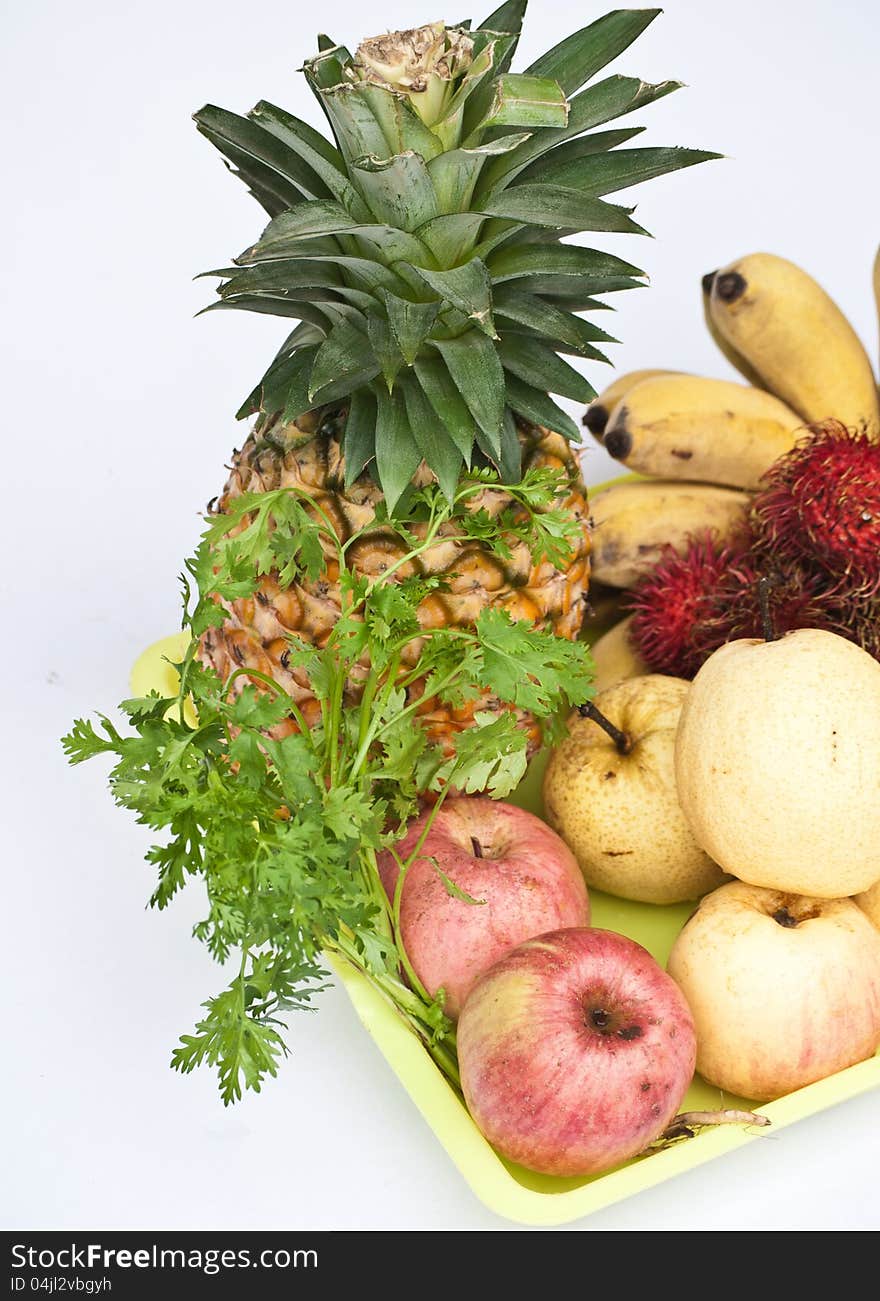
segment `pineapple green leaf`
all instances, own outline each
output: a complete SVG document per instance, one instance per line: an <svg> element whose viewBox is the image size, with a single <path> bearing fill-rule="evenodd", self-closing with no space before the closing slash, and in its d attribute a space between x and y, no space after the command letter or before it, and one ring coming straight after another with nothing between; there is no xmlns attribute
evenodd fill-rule
<svg viewBox="0 0 880 1301"><path fill-rule="evenodd" d="M467 212L478 176L483 168L492 158L512 152L531 138L531 133L516 132L505 134L495 139L467 148L451 149L431 159L427 166L441 212L464 216Z"/></svg>
<svg viewBox="0 0 880 1301"><path fill-rule="evenodd" d="M295 299L286 297L282 294L264 293L237 293L210 304L200 310L196 315L200 316L220 310L240 310L298 320L308 322L326 332L326 323L324 314L311 302L300 298Z"/></svg>
<svg viewBox="0 0 880 1301"><path fill-rule="evenodd" d="M631 45L644 30L661 13L660 9L615 10L599 18L595 22L566 38L530 65L527 72L535 76L556 79L567 95L571 95L605 66Z"/></svg>
<svg viewBox="0 0 880 1301"><path fill-rule="evenodd" d="M527 0L513 0L507 4L503 5L480 24L481 29L505 35L496 39L494 66L495 75L499 76L509 71L519 41ZM485 115L491 100L492 90L491 82L484 81L466 106L463 124L463 135L468 136Z"/></svg>
<svg viewBox="0 0 880 1301"><path fill-rule="evenodd" d="M222 151L224 164L231 173L236 176L248 187L249 191L271 218L304 201L305 196L298 188L275 171L230 144L224 144Z"/></svg>
<svg viewBox="0 0 880 1301"><path fill-rule="evenodd" d="M515 418L509 407L505 406L503 414L499 457L493 459L497 465L502 482L510 484L518 482L522 476L522 450Z"/></svg>
<svg viewBox="0 0 880 1301"><path fill-rule="evenodd" d="M481 176L477 191L477 199L511 182L514 177L537 159L549 154L553 156L567 142L607 122L630 113L680 88L680 83L669 81L657 84L644 83L638 78L613 75L585 90L571 100L568 123L564 130L535 132L531 138L503 157L493 161Z"/></svg>
<svg viewBox="0 0 880 1301"><path fill-rule="evenodd" d="M498 78L495 84L494 95L482 125L494 127L506 126L521 127L564 127L568 122L569 106L561 87L554 80L509 73Z"/></svg>
<svg viewBox="0 0 880 1301"><path fill-rule="evenodd" d="M677 147L670 148L659 147L615 151L591 157L555 163L551 153L533 174L535 180L574 188L585 197L599 197L696 164L721 157L718 153Z"/></svg>
<svg viewBox="0 0 880 1301"><path fill-rule="evenodd" d="M354 86L354 98L362 100L379 123L387 145L384 150L363 149L361 154L374 153L379 158L411 151L418 153L426 162L445 147L438 135L427 126L412 106L409 97L392 92L381 86L362 81Z"/></svg>
<svg viewBox="0 0 880 1301"><path fill-rule="evenodd" d="M479 29L509 34L518 38L521 32L524 17L527 7L528 0L509 0L497 8L478 24ZM510 53L511 60L514 51Z"/></svg>
<svg viewBox="0 0 880 1301"><path fill-rule="evenodd" d="M236 269L218 291L223 298L245 293L264 293L287 294L296 299L347 303L363 312L377 311L380 299L372 294L355 288L342 281L337 264L316 260L280 260L255 264L243 269Z"/></svg>
<svg viewBox="0 0 880 1301"><path fill-rule="evenodd" d="M463 457L430 405L421 386L414 378L410 377L402 385L410 428L421 455L427 465L435 474L441 489L448 501L453 502L463 466Z"/></svg>
<svg viewBox="0 0 880 1301"><path fill-rule="evenodd" d="M357 480L374 456L377 413L377 400L370 386L362 386L352 393L345 425L343 444L345 467L345 482L347 489Z"/></svg>
<svg viewBox="0 0 880 1301"><path fill-rule="evenodd" d="M409 367L413 364L436 317L440 304L437 302L415 303L400 297L388 291L383 291L382 296L386 309L389 325L405 362Z"/></svg>
<svg viewBox="0 0 880 1301"><path fill-rule="evenodd" d="M476 423L442 358L436 355L421 355L414 360L414 371L429 403L441 421L469 467L476 434Z"/></svg>
<svg viewBox="0 0 880 1301"><path fill-rule="evenodd" d="M334 201L302 203L273 219L263 231L259 240L235 261L237 262L254 260L260 252L265 256L278 256L275 249L291 242L319 238L339 232L345 233L357 228L358 224L341 204Z"/></svg>
<svg viewBox="0 0 880 1301"><path fill-rule="evenodd" d="M506 375L506 396L509 407L524 419L538 425L554 430L573 443L580 442L580 432L574 420L548 396L546 390L537 389L525 383L512 373Z"/></svg>
<svg viewBox="0 0 880 1301"><path fill-rule="evenodd" d="M479 427L487 438L497 457L500 453L500 434L504 408L504 376L496 345L483 333L474 328L454 339L432 341L442 357L451 377Z"/></svg>
<svg viewBox="0 0 880 1301"><path fill-rule="evenodd" d="M357 158L372 155L382 158L396 151L388 142L380 124L365 99L359 87L341 79L330 86L320 89L319 95L332 126L339 147L349 169ZM307 64L306 68L320 67L323 60Z"/></svg>
<svg viewBox="0 0 880 1301"><path fill-rule="evenodd" d="M317 131L285 110L265 101L261 101L248 113L250 118L276 136L301 158L324 183L330 195L345 206L354 217L364 220L369 220L369 213L361 197L346 175L344 160L337 150Z"/></svg>
<svg viewBox="0 0 880 1301"><path fill-rule="evenodd" d="M309 409L308 380L318 348L314 346L300 348L292 354L275 359L265 373L255 391L257 405L256 409L270 415L299 407L288 419L292 419Z"/></svg>
<svg viewBox="0 0 880 1301"><path fill-rule="evenodd" d="M526 327L535 331L546 339L566 344L579 351L587 344L596 341L617 342L609 334L538 296L523 293L516 282L496 287L495 310L498 316Z"/></svg>
<svg viewBox="0 0 880 1301"><path fill-rule="evenodd" d="M432 257L425 245L413 235L384 223L360 223L351 218L342 206L331 202L314 202L302 204L273 218L256 243L234 259L237 264L246 264L255 261L307 255L301 249L311 239L320 240L327 236L353 236L376 250L375 257L381 257L384 262L403 259L417 263L430 262ZM393 287L394 276L379 260L376 264L389 286ZM322 252L316 256L327 256Z"/></svg>
<svg viewBox="0 0 880 1301"><path fill-rule="evenodd" d="M380 365L373 353L365 332L349 322L340 322L330 332L318 351L309 381L308 393L313 405L331 401L347 395L362 384L371 381L380 371Z"/></svg>
<svg viewBox="0 0 880 1301"><path fill-rule="evenodd" d="M612 365L610 358L603 352L590 343L583 342L577 346L555 342L551 345L555 352L581 359L586 359L598 361L605 365ZM507 333L528 340L537 339L538 342L543 342L542 338L531 331L515 327Z"/></svg>
<svg viewBox="0 0 880 1301"><path fill-rule="evenodd" d="M579 190L559 185L535 183L524 183L506 189L482 206L483 211L489 215L527 224L574 231L603 231L619 233L645 234L644 229L630 218L631 210L596 199L585 198Z"/></svg>
<svg viewBox="0 0 880 1301"><path fill-rule="evenodd" d="M415 233L420 241L429 249L438 266L454 266L473 253L476 240L485 221L483 214L465 211L451 213L437 217L421 226Z"/></svg>
<svg viewBox="0 0 880 1301"><path fill-rule="evenodd" d="M305 61L301 69L310 83L317 89L321 89L335 86L343 80L343 70L351 61L351 53L345 46L337 44L328 36L322 34L317 37L318 53Z"/></svg>
<svg viewBox="0 0 880 1301"><path fill-rule="evenodd" d="M288 147L286 143L254 121L211 105L206 105L193 116L199 130L222 152L226 153L230 146L238 153L269 169L292 185L306 198L319 199L331 197L326 184L310 165Z"/></svg>
<svg viewBox="0 0 880 1301"><path fill-rule="evenodd" d="M597 74L633 42L659 12L614 10L565 39L521 72L510 71L526 0L507 0L483 24L425 28L425 67L411 64L404 34L364 42L353 55L324 36L303 70L330 123L332 141L282 108L261 100L245 119L209 106L196 119L272 217L261 236L221 276L218 308L237 308L300 321L297 333L268 370L275 409L290 412L305 400L324 406L345 399L355 412L351 422L352 465L375 462L378 479L391 482L400 510L410 498L391 459L388 430L405 428L403 464L428 447L414 419L436 421L443 459L434 467L448 489L453 465L470 466L475 446L509 477L517 473L513 413L573 435L573 423L548 395L548 389L579 401L592 390L565 356L605 361L595 344L611 337L577 314L610 309L598 296L640 286L645 275L623 259L566 241L578 232L645 233L628 207L605 201L603 196L714 156L700 150L621 148L643 128L602 127L678 89L675 81L650 85L632 76ZM373 409L386 434L381 459L364 423ZM249 396L239 414L265 410L266 385Z"/></svg>
<svg viewBox="0 0 880 1301"><path fill-rule="evenodd" d="M399 230L411 232L438 215L438 203L431 177L422 157L411 150L388 159L378 159L372 156L359 159L354 165L354 173L372 214L378 221Z"/></svg>
<svg viewBox="0 0 880 1301"><path fill-rule="evenodd" d="M491 338L497 337L492 316L492 293L489 273L484 263L479 258L473 258L462 265L447 271L431 271L419 268L418 274L445 302L451 304L466 316L471 323Z"/></svg>
<svg viewBox="0 0 880 1301"><path fill-rule="evenodd" d="M582 375L537 338L505 334L499 343L498 350L501 362L505 370L535 388L563 396L575 401L587 403L595 397L595 391Z"/></svg>
<svg viewBox="0 0 880 1301"><path fill-rule="evenodd" d="M412 478L422 458L422 454L410 427L403 395L399 389L390 394L380 388L377 393L378 409L375 433L376 464L379 482L386 499L388 511L392 513L404 492L409 486Z"/></svg>
<svg viewBox="0 0 880 1301"><path fill-rule="evenodd" d="M554 164L607 152L643 133L646 129L643 125L629 128L609 131L591 131L557 145L552 152ZM540 170L545 153L517 173L516 183L533 182L534 174Z"/></svg>
<svg viewBox="0 0 880 1301"><path fill-rule="evenodd" d="M401 368L405 363L388 322L378 316L372 315L367 318L367 332L372 350L377 360L389 392L393 389L395 380Z"/></svg>
<svg viewBox="0 0 880 1301"><path fill-rule="evenodd" d="M512 37L491 38L487 32L475 36L473 61L460 81L434 129L446 140L458 140L462 133L462 118L467 102L483 83L491 88L491 82L486 81L491 72L497 75L496 55L501 56L512 41Z"/></svg>
<svg viewBox="0 0 880 1301"><path fill-rule="evenodd" d="M574 245L551 244L547 245L525 245L502 249L492 254L488 264L493 284L538 276L573 277L584 280L605 281L616 278L643 277L645 273L611 254Z"/></svg>

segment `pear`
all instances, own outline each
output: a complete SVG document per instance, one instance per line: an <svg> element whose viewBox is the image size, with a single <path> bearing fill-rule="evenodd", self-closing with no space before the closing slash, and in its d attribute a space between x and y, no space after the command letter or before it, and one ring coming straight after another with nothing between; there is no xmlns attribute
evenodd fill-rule
<svg viewBox="0 0 880 1301"><path fill-rule="evenodd" d="M674 775L674 740L682 705L690 687L686 680L648 673L617 684L597 694L595 705L586 706L569 721L568 734L551 754L543 787L545 816L574 852L588 885L633 900L662 904L694 899L722 883L726 876L696 843L679 808Z"/></svg>
<svg viewBox="0 0 880 1301"><path fill-rule="evenodd" d="M801 629L772 640L743 639L723 645L701 667L684 704L675 747L675 769L680 803L696 841L728 872L749 884L821 898L842 898L865 890L880 878L880 664L856 645L825 630Z"/></svg>
<svg viewBox="0 0 880 1301"><path fill-rule="evenodd" d="M707 1082L726 1092L761 1101L778 1098L872 1056L880 1043L880 936L852 900L807 897L758 888L736 880L704 898L675 941L666 967L690 1005L697 1031L697 1069Z"/></svg>

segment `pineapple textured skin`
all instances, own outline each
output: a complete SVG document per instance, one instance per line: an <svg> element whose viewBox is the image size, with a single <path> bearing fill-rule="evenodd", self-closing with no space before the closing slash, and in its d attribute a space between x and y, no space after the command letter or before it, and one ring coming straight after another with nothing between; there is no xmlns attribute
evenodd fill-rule
<svg viewBox="0 0 880 1301"><path fill-rule="evenodd" d="M464 543L448 536L456 531L450 522L436 544L394 575L403 578L415 572L443 576L443 588L426 596L418 610L421 627L473 626L482 611L489 606L505 609L513 620L522 620L571 640L577 637L584 618L588 591L590 542L586 491L575 454L565 438L544 428L522 425L519 430L524 469L543 467L566 472L568 492L560 502L578 524L577 542L564 569L545 560L534 563L524 543L512 537L510 558L503 560L475 538ZM288 652L291 633L321 648L339 616L341 607L338 562L325 541L325 567L313 582L305 574L283 587L274 573L264 577L254 595L224 603L227 616L222 626L209 629L201 639L199 657L225 680L236 669L252 669L272 677L295 701L309 726L320 720L320 707L302 670L290 667ZM339 435L331 421L312 431L313 419L300 418L286 436L267 441L264 430L252 433L242 449L234 453L226 486L214 509L221 514L242 493L266 492L285 487L306 491L331 521L341 542L371 523L383 494L366 474L347 489ZM500 711L511 707L487 696L460 709L426 697L417 712L433 740L442 742L472 722L476 710ZM402 543L380 524L357 541L348 554L353 569L371 579L384 573L402 554ZM511 502L502 490L489 487L472 504L495 516ZM534 750L541 737L532 718L519 711ZM418 662L419 641L410 644L403 672ZM361 678L353 676L346 689L350 701L357 700ZM424 682L419 678L408 687L409 700L421 696ZM296 729L292 718L275 729L276 736ZM417 537L424 525L407 525ZM423 465L415 481L429 477ZM240 690L247 680L243 674L235 682Z"/></svg>

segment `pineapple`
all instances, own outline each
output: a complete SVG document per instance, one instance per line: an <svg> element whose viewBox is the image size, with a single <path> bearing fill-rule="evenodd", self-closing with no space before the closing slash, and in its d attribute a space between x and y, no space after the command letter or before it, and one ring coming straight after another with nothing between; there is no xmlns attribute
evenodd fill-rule
<svg viewBox="0 0 880 1301"><path fill-rule="evenodd" d="M676 89L677 83L646 84L632 77L595 75L637 37L658 11L615 11L562 42L519 75L510 72L526 2L504 4L476 28L436 23L363 41L354 56L324 37L303 70L329 122L332 141L280 108L261 101L246 118L209 106L195 115L199 129L221 151L271 219L257 242L220 273L219 307L270 313L298 321L238 415L257 417L215 509L222 513L238 495L288 487L305 490L344 540L365 529L350 552L352 567L370 577L389 571L403 551L386 517L405 520L413 487L434 478L450 498L461 475L474 467L495 468L499 484L515 484L529 466L560 470L558 500L579 524L566 562L536 561L520 539L503 560L476 541L442 537L418 558L424 572L444 580L419 606L421 626L472 625L487 605L573 640L585 614L589 572L587 496L574 451L579 429L548 393L587 403L594 389L560 354L606 361L595 345L611 338L581 314L604 306L595 296L639 285L643 272L614 256L564 241L580 231L641 232L628 210L601 196L712 156L686 149L617 149L642 128L594 130ZM327 545L324 570L314 582L302 573L286 585L267 574L253 596L227 602L225 623L204 633L198 653L225 678L238 667L270 675L290 693L310 725L319 711L307 678L288 661L289 633L321 646L339 615L341 598L334 556ZM419 705L423 723L436 740L469 725L476 711L506 707L491 698L460 710L426 697ZM470 507L495 515L511 503L503 488L490 483ZM533 746L539 739L530 718L522 716ZM415 680L407 690L420 698L423 684Z"/></svg>

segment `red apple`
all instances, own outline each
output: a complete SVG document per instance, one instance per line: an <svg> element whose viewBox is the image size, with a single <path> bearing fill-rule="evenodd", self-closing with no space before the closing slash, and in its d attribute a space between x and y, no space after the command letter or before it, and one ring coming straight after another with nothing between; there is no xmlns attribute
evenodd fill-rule
<svg viewBox="0 0 880 1301"><path fill-rule="evenodd" d="M566 844L537 817L515 806L485 798L449 798L436 816L418 858L407 871L401 898L401 937L413 969L432 996L444 988L446 1014L456 1018L475 979L517 943L547 930L589 924L590 914L588 895L580 868ZM395 849L403 862L411 854L423 832L428 813L412 823ZM379 855L379 869L386 892L393 899L399 867L389 850ZM432 857L452 882L479 904L453 897L431 861Z"/></svg>
<svg viewBox="0 0 880 1301"><path fill-rule="evenodd" d="M467 1106L481 1132L503 1156L540 1173L581 1177L603 1171L637 1154L662 1132L677 1112L693 1075L696 1052L694 1025L687 1003L673 981L641 946L621 935L600 929L568 929L531 939L510 952L475 983L459 1019L457 1038L461 1082Z"/></svg>

